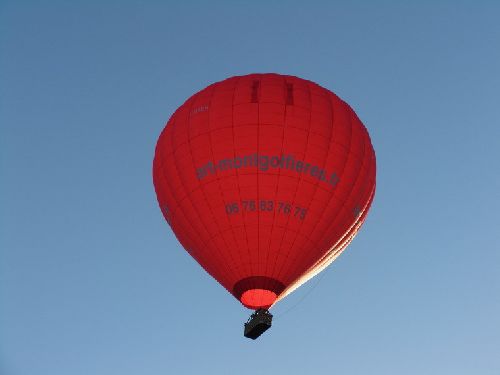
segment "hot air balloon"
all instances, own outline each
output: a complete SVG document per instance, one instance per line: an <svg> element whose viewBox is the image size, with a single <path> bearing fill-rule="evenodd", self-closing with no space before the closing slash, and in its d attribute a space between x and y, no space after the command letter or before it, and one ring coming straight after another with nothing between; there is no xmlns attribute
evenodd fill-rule
<svg viewBox="0 0 500 375"><path fill-rule="evenodd" d="M158 139L153 164L153 179L160 209L182 246L205 270L246 307L255 311L245 328L245 336L255 339L271 325L272 316L268 309L302 284L323 270L337 258L355 236L365 219L375 194L376 160L368 132L351 107L332 92L310 81L293 76L274 74L250 74L229 78L210 85L189 98L172 115Z"/></svg>

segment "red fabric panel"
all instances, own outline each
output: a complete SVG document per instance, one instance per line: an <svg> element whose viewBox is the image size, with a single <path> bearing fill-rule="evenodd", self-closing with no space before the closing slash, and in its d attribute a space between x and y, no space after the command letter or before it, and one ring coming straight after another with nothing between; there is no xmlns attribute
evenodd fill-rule
<svg viewBox="0 0 500 375"><path fill-rule="evenodd" d="M158 140L153 166L153 178L159 204L166 219L181 243L202 267L239 300L244 294L247 308L268 307L287 289L321 266L328 257L344 249L365 219L374 194L376 170L375 154L367 130L350 107L330 91L314 83L297 77L274 74L252 74L247 76L233 77L211 85L191 97L173 114Z"/></svg>

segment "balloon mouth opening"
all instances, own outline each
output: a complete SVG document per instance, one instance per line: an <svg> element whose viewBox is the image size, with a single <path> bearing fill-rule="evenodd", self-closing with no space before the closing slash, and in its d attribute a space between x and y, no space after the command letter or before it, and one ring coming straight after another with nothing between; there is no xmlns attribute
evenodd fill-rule
<svg viewBox="0 0 500 375"><path fill-rule="evenodd" d="M241 296L240 300L243 305L248 308L253 309L258 309L263 308L267 309L275 302L277 298L277 294L272 291L264 289L251 289L244 292Z"/></svg>
<svg viewBox="0 0 500 375"><path fill-rule="evenodd" d="M240 280L234 284L232 294L246 307L252 309L269 308L274 303L286 287L283 283L276 279L265 276L251 276Z"/></svg>

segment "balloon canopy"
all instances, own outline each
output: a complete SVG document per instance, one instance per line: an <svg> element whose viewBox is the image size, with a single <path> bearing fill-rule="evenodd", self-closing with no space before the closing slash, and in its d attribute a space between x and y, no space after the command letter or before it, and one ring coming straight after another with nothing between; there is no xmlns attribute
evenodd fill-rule
<svg viewBox="0 0 500 375"><path fill-rule="evenodd" d="M374 196L376 171L375 154L367 131L351 107L330 91L312 82L297 77L277 74L252 74L231 78L212 84L189 98L171 117L158 139L153 165L153 180L162 213L186 251L211 275L247 308L266 309L329 265L348 245L364 221Z"/></svg>

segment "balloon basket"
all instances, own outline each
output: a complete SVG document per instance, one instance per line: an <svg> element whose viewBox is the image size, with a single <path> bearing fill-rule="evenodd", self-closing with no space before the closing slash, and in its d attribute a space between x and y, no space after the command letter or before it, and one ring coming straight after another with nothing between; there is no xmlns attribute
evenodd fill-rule
<svg viewBox="0 0 500 375"><path fill-rule="evenodd" d="M253 340L257 338L267 330L271 327L273 315L266 309L258 309L249 317L248 321L244 325L244 336Z"/></svg>

